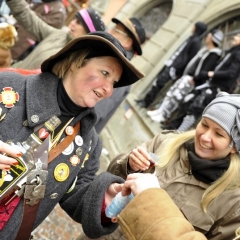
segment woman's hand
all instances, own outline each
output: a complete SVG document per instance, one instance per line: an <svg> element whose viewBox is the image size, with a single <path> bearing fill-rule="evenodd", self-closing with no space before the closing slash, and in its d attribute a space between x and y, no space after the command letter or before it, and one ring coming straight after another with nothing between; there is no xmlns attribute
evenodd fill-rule
<svg viewBox="0 0 240 240"><path fill-rule="evenodd" d="M148 169L150 166L150 160L151 158L147 151L143 147L139 146L138 147L133 149L130 154L129 157L129 164L130 168L134 171L139 171L139 170L143 171Z"/></svg>
<svg viewBox="0 0 240 240"><path fill-rule="evenodd" d="M152 174L146 173L132 173L134 174L129 174L123 186L122 191L122 195L124 196L128 195L132 192L135 196L136 195L145 190L149 188L160 188L160 185L158 180L156 176Z"/></svg>
<svg viewBox="0 0 240 240"><path fill-rule="evenodd" d="M18 163L18 161L13 157L21 157L22 155L18 150L8 144L4 143L5 142L0 141L0 169L5 170L9 170L12 164L13 165L17 165ZM6 156L6 154L10 155L11 156Z"/></svg>

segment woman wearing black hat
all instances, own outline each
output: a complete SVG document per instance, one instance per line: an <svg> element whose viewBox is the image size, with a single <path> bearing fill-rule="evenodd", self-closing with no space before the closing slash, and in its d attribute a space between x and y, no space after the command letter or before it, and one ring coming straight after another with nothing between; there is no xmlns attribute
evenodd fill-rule
<svg viewBox="0 0 240 240"><path fill-rule="evenodd" d="M39 43L31 53L22 61L16 63L11 66L15 68L30 69L35 69L39 68L41 64L45 59L59 51L63 47L70 41L75 38L86 34L90 32L97 31L105 31L105 26L101 19L100 15L96 11L92 9L82 9L76 13L76 16L69 24L68 28L64 29L57 29L52 27L47 24L41 19L32 11L28 8L25 0L6 0L7 3L13 15L19 23L31 33L36 39Z"/></svg>
<svg viewBox="0 0 240 240"><path fill-rule="evenodd" d="M122 179L107 173L94 177L99 167L99 157L101 153L101 142L93 127L97 118L93 106L101 100L110 96L114 88L130 85L144 76L127 60L125 51L117 40L109 34L104 32L95 32L73 40L57 53L43 62L41 66L42 74L24 76L17 73L4 72L0 73L0 89L4 90L0 94L1 113L0 120L1 151L0 158L1 177L0 182L0 216L1 220L0 227L0 239L29 239L26 233L39 225L48 215L57 203L77 222L81 223L84 231L90 238L96 238L111 232L117 227L105 217L104 208L121 188ZM18 176L14 173L27 168L31 171L27 175L25 193L20 197L12 195L10 185L12 183L15 189ZM56 116L62 123L54 129L50 125L52 116ZM25 215L25 211L31 211L37 206L36 219L31 221L32 215ZM14 148L9 148L9 144L3 143L10 139ZM34 131L32 141L26 140ZM47 136L50 136L50 150L47 154L49 144ZM14 157L19 157L17 162L15 158L7 157L4 153ZM8 174L8 179L12 176L12 181L5 179ZM48 164L45 163L46 158L48 154ZM36 148L36 143L40 144L40 147ZM31 149L35 152L31 155ZM24 165L23 160L28 165Z"/></svg>

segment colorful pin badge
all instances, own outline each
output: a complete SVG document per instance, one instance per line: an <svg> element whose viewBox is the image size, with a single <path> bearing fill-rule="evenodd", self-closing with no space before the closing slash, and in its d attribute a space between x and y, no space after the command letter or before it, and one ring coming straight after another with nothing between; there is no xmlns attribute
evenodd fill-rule
<svg viewBox="0 0 240 240"><path fill-rule="evenodd" d="M74 128L72 126L68 126L65 131L67 135L72 135L74 132Z"/></svg>
<svg viewBox="0 0 240 240"><path fill-rule="evenodd" d="M74 166L75 166L80 163L80 160L77 155L73 155L70 159L70 161L73 167Z"/></svg>
<svg viewBox="0 0 240 240"><path fill-rule="evenodd" d="M0 95L0 103L3 103L4 104L6 108L10 108L14 107L14 105L18 100L19 102L19 94L17 92L13 91L11 87L6 87L4 88L3 89L3 90Z"/></svg>
<svg viewBox="0 0 240 240"><path fill-rule="evenodd" d="M49 133L45 128L40 128L38 132L38 134L40 139L44 139L48 137Z"/></svg>
<svg viewBox="0 0 240 240"><path fill-rule="evenodd" d="M82 146L83 144L83 140L81 136L79 135L78 134L75 138L75 142L77 146Z"/></svg>
<svg viewBox="0 0 240 240"><path fill-rule="evenodd" d="M68 178L70 170L69 169L68 165L64 163L61 163L59 164L55 167L54 174L55 179L60 182L64 181Z"/></svg>

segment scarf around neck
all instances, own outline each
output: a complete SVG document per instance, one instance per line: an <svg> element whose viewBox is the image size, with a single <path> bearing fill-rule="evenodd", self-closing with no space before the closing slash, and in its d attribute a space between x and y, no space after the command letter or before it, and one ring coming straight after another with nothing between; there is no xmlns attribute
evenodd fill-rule
<svg viewBox="0 0 240 240"><path fill-rule="evenodd" d="M191 170L193 175L196 179L205 183L210 184L220 178L223 174L228 168L230 164L230 156L228 155L227 157L217 160L210 160L201 158L196 155L194 146L194 142L191 142L193 141L185 143L186 150L187 149L189 161L191 166Z"/></svg>
<svg viewBox="0 0 240 240"><path fill-rule="evenodd" d="M63 84L62 80L60 80L58 85L57 94L57 99L61 112L61 116L59 117L61 121L61 123L55 131L57 134L60 130L67 122L69 120L73 117L75 117L79 114L86 109L77 105L71 100L66 91L63 85Z"/></svg>

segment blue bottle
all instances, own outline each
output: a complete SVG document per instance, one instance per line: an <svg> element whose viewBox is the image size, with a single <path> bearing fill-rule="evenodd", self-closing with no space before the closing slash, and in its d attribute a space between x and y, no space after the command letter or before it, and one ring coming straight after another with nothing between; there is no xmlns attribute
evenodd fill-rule
<svg viewBox="0 0 240 240"><path fill-rule="evenodd" d="M134 196L131 192L131 194L126 196L122 196L122 194L120 191L113 199L110 205L106 208L105 213L108 218L110 218L117 217L117 216L130 201Z"/></svg>

